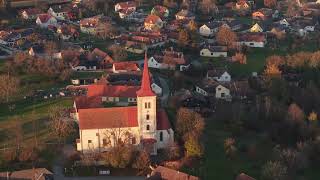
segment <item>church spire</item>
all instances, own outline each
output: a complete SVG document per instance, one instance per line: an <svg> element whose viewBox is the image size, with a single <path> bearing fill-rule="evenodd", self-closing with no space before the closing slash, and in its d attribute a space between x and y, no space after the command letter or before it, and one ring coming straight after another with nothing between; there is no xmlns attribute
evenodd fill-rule
<svg viewBox="0 0 320 180"><path fill-rule="evenodd" d="M138 91L137 92L137 96L141 97L146 96L155 96L155 93L152 91L151 86L149 73L148 66L148 62L147 53L145 53L145 55L143 71L141 86L140 90Z"/></svg>

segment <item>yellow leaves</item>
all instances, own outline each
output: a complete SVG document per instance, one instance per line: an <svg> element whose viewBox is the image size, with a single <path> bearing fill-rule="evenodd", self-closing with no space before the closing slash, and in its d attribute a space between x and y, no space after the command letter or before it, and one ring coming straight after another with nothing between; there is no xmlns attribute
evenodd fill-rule
<svg viewBox="0 0 320 180"><path fill-rule="evenodd" d="M308 119L311 123L312 122L319 120L317 118L317 113L313 111L309 114Z"/></svg>

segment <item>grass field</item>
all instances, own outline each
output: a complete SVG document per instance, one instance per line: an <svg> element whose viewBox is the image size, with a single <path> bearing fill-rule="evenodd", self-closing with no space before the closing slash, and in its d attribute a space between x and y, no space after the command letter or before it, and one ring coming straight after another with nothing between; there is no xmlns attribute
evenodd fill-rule
<svg viewBox="0 0 320 180"><path fill-rule="evenodd" d="M0 145L8 144L7 139L8 135L8 131L12 125L12 119L16 116L21 117L21 121L24 134L24 139L27 141L33 135L32 120L35 119L37 123L36 123L38 127L40 138L44 140L49 140L50 138L48 132L47 124L49 111L51 107L56 106L65 107L69 108L72 107L72 98L63 98L65 99L59 98L61 99L41 100L34 101L26 100L21 100L7 104L0 104L0 138Z"/></svg>

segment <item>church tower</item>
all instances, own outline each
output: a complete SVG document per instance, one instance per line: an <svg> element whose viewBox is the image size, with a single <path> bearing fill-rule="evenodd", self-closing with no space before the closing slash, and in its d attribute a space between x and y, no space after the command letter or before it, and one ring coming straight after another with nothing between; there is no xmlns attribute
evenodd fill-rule
<svg viewBox="0 0 320 180"><path fill-rule="evenodd" d="M142 143L145 147L146 143L151 154L156 154L156 132L157 128L156 111L157 107L156 106L156 96L154 92L152 91L151 86L150 77L148 67L148 63L147 54L145 54L143 73L141 83L141 87L139 91L137 91L137 116L139 124L140 136Z"/></svg>

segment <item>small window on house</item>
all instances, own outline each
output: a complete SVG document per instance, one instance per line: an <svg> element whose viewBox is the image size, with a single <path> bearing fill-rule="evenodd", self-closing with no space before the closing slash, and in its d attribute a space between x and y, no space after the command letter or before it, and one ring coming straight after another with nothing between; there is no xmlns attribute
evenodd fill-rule
<svg viewBox="0 0 320 180"><path fill-rule="evenodd" d="M163 132L160 132L160 141L163 141Z"/></svg>
<svg viewBox="0 0 320 180"><path fill-rule="evenodd" d="M150 115L148 113L146 116L146 120L149 120L150 119Z"/></svg>
<svg viewBox="0 0 320 180"><path fill-rule="evenodd" d="M218 88L219 92L221 89L222 88Z"/></svg>
<svg viewBox="0 0 320 180"><path fill-rule="evenodd" d="M213 55L213 53L210 54Z"/></svg>
<svg viewBox="0 0 320 180"><path fill-rule="evenodd" d="M147 131L151 130L150 129L150 125L147 125L146 128Z"/></svg>
<svg viewBox="0 0 320 180"><path fill-rule="evenodd" d="M131 142L132 144L136 144L136 138L134 137L132 137Z"/></svg>
<svg viewBox="0 0 320 180"><path fill-rule="evenodd" d="M225 97L225 93L221 93L221 97Z"/></svg>
<svg viewBox="0 0 320 180"><path fill-rule="evenodd" d="M145 109L149 108L148 107L148 103L145 103Z"/></svg>
<svg viewBox="0 0 320 180"><path fill-rule="evenodd" d="M254 43L250 43L250 45L254 45Z"/></svg>
<svg viewBox="0 0 320 180"><path fill-rule="evenodd" d="M92 143L92 140L88 140L88 143Z"/></svg>
<svg viewBox="0 0 320 180"><path fill-rule="evenodd" d="M150 110L151 106L151 103L149 101L148 103L148 107Z"/></svg>

